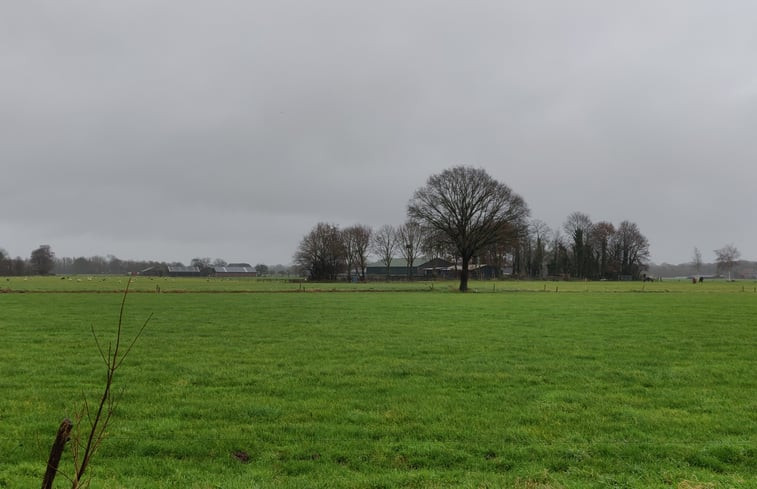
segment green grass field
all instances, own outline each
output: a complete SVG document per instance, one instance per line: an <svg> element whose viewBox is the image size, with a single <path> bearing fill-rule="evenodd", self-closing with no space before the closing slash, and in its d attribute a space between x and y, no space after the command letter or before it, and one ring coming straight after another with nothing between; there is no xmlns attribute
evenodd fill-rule
<svg viewBox="0 0 757 489"><path fill-rule="evenodd" d="M152 292L169 293L200 292L215 293L298 292L362 291L399 292L412 291L421 292L458 292L458 281L433 281L349 283L345 282L325 283L313 283L299 279L263 278L185 278L163 277L132 277L130 291L140 293ZM757 293L757 280L748 280L729 282L722 280L709 280L702 284L693 284L687 279L669 279L662 282L595 282L573 281L526 281L514 280L492 281L470 281L471 293L507 292L684 292L688 293L745 292ZM0 293L10 292L121 293L130 277L103 275L68 276L26 277L0 277Z"/></svg>
<svg viewBox="0 0 757 489"><path fill-rule="evenodd" d="M757 297L754 283L651 283L481 282L470 285L480 293L454 294L456 283L354 284L304 284L306 293L270 293L274 291L298 291L302 284L259 280L137 279L128 297L126 334L129 338L151 311L155 316L116 378L119 402L109 434L92 466L92 488L379 488L383 487L648 488L703 489L757 487ZM0 488L38 488L58 422L81 405L84 395L93 403L102 386L104 370L89 329L93 323L101 336L113 333L121 297L116 293L44 293L40 291L109 292L123 288L125 277L53 279L8 280L0 289L29 292L0 294ZM332 291L376 290L384 293L328 293ZM245 464L233 456L242 450L251 456ZM59 475L57 487L71 486Z"/></svg>

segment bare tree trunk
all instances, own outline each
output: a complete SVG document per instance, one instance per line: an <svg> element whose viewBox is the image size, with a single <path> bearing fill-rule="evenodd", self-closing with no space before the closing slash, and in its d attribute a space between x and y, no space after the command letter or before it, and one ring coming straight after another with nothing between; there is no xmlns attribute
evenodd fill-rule
<svg viewBox="0 0 757 489"><path fill-rule="evenodd" d="M44 478L42 484L41 489L52 489L54 480L58 470L58 466L66 443L69 439L73 424L70 419L66 418L61 423L51 450Z"/></svg>
<svg viewBox="0 0 757 489"><path fill-rule="evenodd" d="M468 290L469 262L470 258L464 257L462 259L462 265L460 277L460 281L459 292L465 292Z"/></svg>

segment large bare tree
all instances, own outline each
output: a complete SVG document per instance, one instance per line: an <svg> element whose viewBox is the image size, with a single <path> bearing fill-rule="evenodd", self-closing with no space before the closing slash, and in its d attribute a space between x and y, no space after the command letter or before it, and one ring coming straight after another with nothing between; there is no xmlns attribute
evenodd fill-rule
<svg viewBox="0 0 757 489"><path fill-rule="evenodd" d="M694 247L692 259L691 263L695 269L696 275L700 275L701 270L703 263L702 255L700 251L697 247Z"/></svg>
<svg viewBox="0 0 757 489"><path fill-rule="evenodd" d="M412 280L412 270L416 259L421 256L422 249L424 242L424 235L422 226L414 221L407 221L406 223L398 227L396 231L398 243L398 247L401 254L406 261L408 280Z"/></svg>
<svg viewBox="0 0 757 489"><path fill-rule="evenodd" d="M568 217L563 225L563 229L572 241L571 247L572 253L573 277L586 278L588 275L588 270L591 259L591 255L592 251L589 245L589 234L592 227L592 222L590 218L587 214L580 212L573 212Z"/></svg>
<svg viewBox="0 0 757 489"><path fill-rule="evenodd" d="M31 253L30 263L33 273L37 275L47 275L52 272L54 265L54 257L56 256L49 245L41 245Z"/></svg>
<svg viewBox="0 0 757 489"><path fill-rule="evenodd" d="M535 278L542 278L544 270L544 265L546 258L546 248L549 235L551 231L549 227L544 221L538 219L534 219L529 222L528 235L532 245L533 251L528 269L529 269L529 276Z"/></svg>
<svg viewBox="0 0 757 489"><path fill-rule="evenodd" d="M335 280L344 267L345 257L343 242L340 230L336 225L321 222L316 225L302 240L294 256L295 263L313 280Z"/></svg>
<svg viewBox="0 0 757 489"><path fill-rule="evenodd" d="M590 248L593 248L596 254L596 278L602 279L607 278L608 270L610 247L610 243L616 231L614 225L607 221L601 221L594 224L591 229L589 237Z"/></svg>
<svg viewBox="0 0 757 489"><path fill-rule="evenodd" d="M728 244L721 248L714 251L716 255L716 259L718 270L726 270L728 273L728 281L732 280L732 270L734 265L741 255L739 250L732 244Z"/></svg>
<svg viewBox="0 0 757 489"><path fill-rule="evenodd" d="M528 216L529 211L523 199L504 184L493 179L485 170L464 166L457 166L430 177L425 185L416 191L408 206L408 216L424 225L442 232L455 247L462 261L459 290L463 292L468 290L469 265L471 258L497 241L503 224L518 223Z"/></svg>
<svg viewBox="0 0 757 489"><path fill-rule="evenodd" d="M363 225L354 225L346 228L342 231L344 246L346 252L348 265L348 276L354 270L361 280L365 282L365 274L368 251L370 243L372 231L370 227Z"/></svg>
<svg viewBox="0 0 757 489"><path fill-rule="evenodd" d="M628 221L623 221L619 225L615 233L612 237L610 246L613 251L616 267L621 275L627 275L636 280L641 279L641 273L648 267L649 253L649 243L647 239L640 231L638 227L635 223Z"/></svg>
<svg viewBox="0 0 757 489"><path fill-rule="evenodd" d="M384 265L386 269L386 280L389 280L391 264L398 245L397 234L396 229L390 225L383 225L374 233L371 242L371 251L375 254Z"/></svg>

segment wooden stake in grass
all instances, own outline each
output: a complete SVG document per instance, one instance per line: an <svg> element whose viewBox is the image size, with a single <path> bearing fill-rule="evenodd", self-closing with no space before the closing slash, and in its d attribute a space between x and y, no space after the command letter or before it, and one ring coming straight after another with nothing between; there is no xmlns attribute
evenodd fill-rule
<svg viewBox="0 0 757 489"><path fill-rule="evenodd" d="M47 467L42 484L41 489L52 489L55 476L57 475L58 467L66 443L69 439L73 424L70 419L67 418L62 421L57 433L56 438L53 444L48 461Z"/></svg>
<svg viewBox="0 0 757 489"><path fill-rule="evenodd" d="M123 351L121 343L123 318L126 300L131 282L131 277L127 282L121 303L115 338L113 343L108 343L107 353L103 348L92 325L92 333L100 355L106 366L106 379L104 389L94 413L90 411L89 405L85 399L82 409L77 413L74 434L72 438L72 448L74 463L74 475L71 479L72 483L72 489L78 489L84 485L84 475L91 462L92 458L101 444L106 434L106 430L114 412L115 402L112 391L114 375L125 359L151 319L152 314L150 314L128 347ZM85 419L89 421L89 431L86 435L80 431L82 424Z"/></svg>

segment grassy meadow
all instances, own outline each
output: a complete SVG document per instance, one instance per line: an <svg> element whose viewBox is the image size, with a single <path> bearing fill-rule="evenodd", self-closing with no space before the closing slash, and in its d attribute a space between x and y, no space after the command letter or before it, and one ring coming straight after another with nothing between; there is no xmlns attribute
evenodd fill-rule
<svg viewBox="0 0 757 489"><path fill-rule="evenodd" d="M136 293L184 293L188 292L209 293L336 292L457 292L459 283L455 281L431 281L391 282L373 281L365 283L336 282L332 283L311 283L306 280L291 278L223 278L131 277L130 291ZM741 281L709 280L701 284L693 284L687 279L668 279L661 282L631 282L539 281L504 280L500 281L471 281L469 285L472 293L513 292L669 292L708 293L757 292L757 281ZM121 293L129 280L128 276L98 275L25 277L0 277L0 292L91 293Z"/></svg>
<svg viewBox="0 0 757 489"><path fill-rule="evenodd" d="M757 285L751 282L659 283L482 282L470 284L477 293L458 294L454 282L319 284L261 280L153 279L138 277L128 298L124 337L129 339L151 312L154 317L116 377L119 403L109 433L92 465L92 488L434 488L445 487L721 489L757 487ZM81 406L84 396L93 404L104 382L104 369L89 328L93 325L102 338L114 332L125 277L53 277L33 279L12 278L1 285L0 304L0 488L39 488L51 444L60 420ZM67 453L61 465L64 472L72 465ZM70 487L61 474L55 487ZM375 291L384 293L334 293L330 291Z"/></svg>

